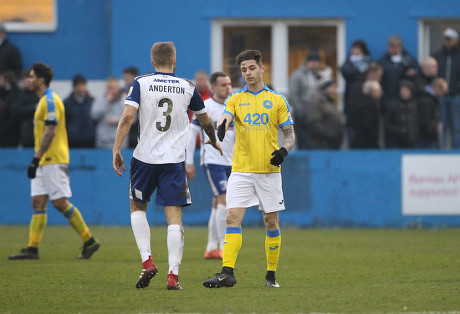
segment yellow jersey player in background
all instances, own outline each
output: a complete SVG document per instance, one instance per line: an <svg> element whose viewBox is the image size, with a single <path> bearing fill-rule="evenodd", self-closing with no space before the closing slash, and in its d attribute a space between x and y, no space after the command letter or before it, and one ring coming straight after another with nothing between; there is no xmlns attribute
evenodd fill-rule
<svg viewBox="0 0 460 314"><path fill-rule="evenodd" d="M92 236L79 210L67 200L72 195L69 183L68 171L69 157L69 151L65 118L65 110L62 99L49 88L53 75L51 67L42 63L35 63L30 72L27 82L28 88L36 93L40 98L34 116L34 126L35 152L32 161L28 167L28 176L31 180L31 192L33 213L29 228L29 242L27 247L18 254L8 256L10 260L27 259L39 259L38 250L47 221L47 203L49 198L54 207L66 217L70 224L81 237L84 243L82 252L78 259L88 259L100 246L99 241Z"/></svg>
<svg viewBox="0 0 460 314"><path fill-rule="evenodd" d="M258 205L263 214L266 231L265 246L267 262L267 270L265 278L266 288L279 288L275 276L281 244L281 238L278 212L285 209L280 165L294 145L295 137L288 103L284 96L273 91L265 85L263 79L264 67L261 53L256 50L245 50L236 57L236 61L247 84L242 90L231 95L226 101L226 107L218 123L218 137L221 142L229 125L234 120L236 131L236 138L232 166L232 172L228 181L227 196L227 225L223 253L223 264L222 271L213 278L202 283L207 288L231 287L237 283L233 272L238 254L242 244L242 230L241 226L246 209L251 206ZM278 147L278 131L280 127L284 135L282 147Z"/></svg>

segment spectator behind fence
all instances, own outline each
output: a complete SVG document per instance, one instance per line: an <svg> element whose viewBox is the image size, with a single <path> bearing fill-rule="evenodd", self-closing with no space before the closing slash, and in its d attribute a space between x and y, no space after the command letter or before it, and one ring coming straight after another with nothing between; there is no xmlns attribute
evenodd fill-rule
<svg viewBox="0 0 460 314"><path fill-rule="evenodd" d="M200 70L195 73L194 78L195 86L198 92L204 101L212 97L212 92L210 88L208 74L205 70ZM196 139L196 148L200 148L201 146L201 137L199 133ZM194 120L194 116L193 111L188 108L188 113L190 121Z"/></svg>
<svg viewBox="0 0 460 314"><path fill-rule="evenodd" d="M382 107L382 112L385 113L386 108L388 108L394 100L398 98L398 90L400 81L405 78L412 77L420 72L416 59L413 57L404 49L401 37L397 35L389 36L387 43L388 51L379 61L379 62L383 68L383 75L381 84L383 91L383 96L381 101Z"/></svg>
<svg viewBox="0 0 460 314"><path fill-rule="evenodd" d="M19 133L20 129L19 125L19 121L14 108L17 104L19 94L19 90L16 83L17 81L17 77L13 71L6 71L0 74L0 147L16 147L19 143Z"/></svg>
<svg viewBox="0 0 460 314"><path fill-rule="evenodd" d="M335 81L329 79L321 82L318 88L311 90L309 94L309 103L307 109L306 117L308 141L308 149L339 149L342 143L344 126L343 128L342 116L337 107L334 101L334 97L336 94L336 85Z"/></svg>
<svg viewBox="0 0 460 314"><path fill-rule="evenodd" d="M205 100L211 97L212 95L209 83L208 73L204 70L200 70L195 73L194 78L195 85L199 93L203 100Z"/></svg>
<svg viewBox="0 0 460 314"><path fill-rule="evenodd" d="M315 88L318 86L319 72L321 69L321 56L315 51L313 51L306 56L305 60L290 77L289 88L289 101L295 123L294 126L295 132L297 136L297 145L298 149L308 149L308 140L306 120L306 115L308 104L308 94L310 90Z"/></svg>
<svg viewBox="0 0 460 314"><path fill-rule="evenodd" d="M21 55L19 49L12 43L11 43L7 37L5 25L0 22L0 73L7 71L13 71L18 78L21 73L22 68L22 64Z"/></svg>
<svg viewBox="0 0 460 314"><path fill-rule="evenodd" d="M452 28L447 28L443 34L443 47L432 56L437 60L439 67L439 76L445 79L448 85L448 94L441 99L441 118L444 126L443 131L443 136L444 140L443 147L460 148L460 60L459 35L457 31ZM449 132L451 135L447 140Z"/></svg>
<svg viewBox="0 0 460 314"><path fill-rule="evenodd" d="M415 85L415 95L417 98L419 94L425 92L426 86L430 84L434 79L438 77L439 69L437 61L432 57L427 57L422 61L421 66L421 71L420 75L416 76L415 80L412 81Z"/></svg>
<svg viewBox="0 0 460 314"><path fill-rule="evenodd" d="M447 94L448 90L447 82L442 78L435 78L430 84L426 86L426 92L417 98L418 104L418 137L415 144L416 148L439 148L439 139L442 132L442 124L440 118L440 99Z"/></svg>
<svg viewBox="0 0 460 314"><path fill-rule="evenodd" d="M350 106L350 99L352 90L355 85L360 84L365 81L366 72L371 61L370 53L365 42L361 40L355 40L352 44L349 56L345 62L341 67L340 70L346 82L344 97L344 113L347 114L349 110Z"/></svg>
<svg viewBox="0 0 460 314"><path fill-rule="evenodd" d="M30 70L30 69L22 72L20 80L18 85L19 93L16 107L14 106L17 116L20 121L19 142L19 146L24 147L34 147L34 135L33 131L34 127L34 116L35 110L40 98L38 97L36 93L28 88L28 84L27 82Z"/></svg>
<svg viewBox="0 0 460 314"><path fill-rule="evenodd" d="M359 121L355 121L352 117L357 115L351 112L356 111L357 102L358 103L362 100L363 96L363 86L366 80L370 80L380 82L383 74L383 68L379 64L375 62L371 62L367 68L365 76L365 80L354 85L351 91L350 96L350 102L348 112L346 116L346 123L348 143L349 147L353 148L353 144L355 141L356 133L356 129L360 127L356 126L361 122Z"/></svg>
<svg viewBox="0 0 460 314"><path fill-rule="evenodd" d="M125 99L128 94L133 81L138 75L139 77L139 71L136 67L132 66L128 66L130 67L126 67L123 71L123 79L124 83L123 92L124 94L123 99L124 97ZM132 148L133 148L137 145L139 128L139 122L137 113L129 132L128 139L128 146Z"/></svg>
<svg viewBox="0 0 460 314"><path fill-rule="evenodd" d="M70 147L81 148L91 148L95 146L95 122L91 118L90 114L94 99L89 93L87 89L87 82L85 76L78 74L72 78L72 85L73 89L70 95L64 100L66 121L67 123L67 129L69 144Z"/></svg>
<svg viewBox="0 0 460 314"><path fill-rule="evenodd" d="M355 131L355 136L353 140L350 144L350 148L359 148L364 149L379 148L380 116L380 102L382 95L382 89L380 83L376 80L366 80L362 86L362 93L356 93L356 98L353 99L353 106L349 115Z"/></svg>
<svg viewBox="0 0 460 314"><path fill-rule="evenodd" d="M90 116L96 123L96 148L112 149L114 142L119 119L124 109L124 99L121 90L118 78L111 76L106 79L106 92L104 96L95 100L90 112ZM126 138L122 145L122 148L126 148L128 142Z"/></svg>
<svg viewBox="0 0 460 314"><path fill-rule="evenodd" d="M416 139L418 137L417 112L417 107L418 105L414 96L415 87L409 80L402 80L400 83L398 99L394 100L387 110L385 122L385 130L386 148L414 148Z"/></svg>

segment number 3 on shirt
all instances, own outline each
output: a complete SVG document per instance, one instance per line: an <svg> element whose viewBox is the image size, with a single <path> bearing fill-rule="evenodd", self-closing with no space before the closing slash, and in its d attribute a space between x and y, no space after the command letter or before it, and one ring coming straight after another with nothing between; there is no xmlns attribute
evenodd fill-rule
<svg viewBox="0 0 460 314"><path fill-rule="evenodd" d="M164 132L165 132L170 128L171 124L171 114L173 109L173 105L172 101L168 98L163 98L158 102L158 107L164 108L165 104L167 106L166 110L163 113L163 117L165 117L165 123L166 124L162 125L162 122L158 121L156 123L156 127L159 131Z"/></svg>
<svg viewBox="0 0 460 314"><path fill-rule="evenodd" d="M252 114L252 117L250 113L249 113L245 116L244 121L250 125L254 125L267 124L269 120L269 117L267 113L261 113L263 114L256 113Z"/></svg>

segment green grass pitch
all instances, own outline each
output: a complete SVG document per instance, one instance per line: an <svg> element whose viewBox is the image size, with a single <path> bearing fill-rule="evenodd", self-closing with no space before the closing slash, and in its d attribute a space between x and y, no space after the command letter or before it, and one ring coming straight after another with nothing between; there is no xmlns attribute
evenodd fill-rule
<svg viewBox="0 0 460 314"><path fill-rule="evenodd" d="M235 273L238 284L231 288L209 289L203 287L202 282L221 270L221 261L203 259L207 235L207 228L185 227L185 250L179 276L183 291L166 291L167 268L166 227L151 228L153 258L159 269L159 274L153 278L149 288L138 290L134 286L141 268L139 255L130 226L112 227L92 226L92 232L101 242L101 249L89 260L76 260L81 244L80 239L69 226L47 226L40 251L40 261L8 261L7 256L20 250L27 242L28 226L0 226L0 313L161 313L170 312L202 313L217 312L250 313L369 312L460 312L460 229L399 230L387 229L281 229L282 239L281 255L277 273L280 289L268 289L263 286L266 266L264 246L265 230L261 228L243 228L243 246L238 257Z"/></svg>

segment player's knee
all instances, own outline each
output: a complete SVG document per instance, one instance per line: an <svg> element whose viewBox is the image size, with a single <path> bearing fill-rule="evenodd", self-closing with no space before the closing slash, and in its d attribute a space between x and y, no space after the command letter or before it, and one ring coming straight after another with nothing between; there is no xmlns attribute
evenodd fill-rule
<svg viewBox="0 0 460 314"><path fill-rule="evenodd" d="M51 201L53 205L59 212L63 212L69 205L67 198L62 198L54 200Z"/></svg>
<svg viewBox="0 0 460 314"><path fill-rule="evenodd" d="M43 200L43 199L36 197L32 197L31 201L31 205L34 210L42 210L46 209L46 201Z"/></svg>
<svg viewBox="0 0 460 314"><path fill-rule="evenodd" d="M226 218L226 222L227 226L232 227L237 227L241 226L242 221L244 216L244 212L242 213L238 210L232 209L228 209L230 210L227 210Z"/></svg>
<svg viewBox="0 0 460 314"><path fill-rule="evenodd" d="M226 205L226 194L221 194L216 197L218 205L219 204Z"/></svg>
<svg viewBox="0 0 460 314"><path fill-rule="evenodd" d="M270 230L274 230L278 228L279 228L279 224L278 217L273 215L266 215L264 218L264 222L267 229Z"/></svg>
<svg viewBox="0 0 460 314"><path fill-rule="evenodd" d="M231 211L227 211L226 218L226 222L227 226L232 226L234 225L236 221L236 217Z"/></svg>

